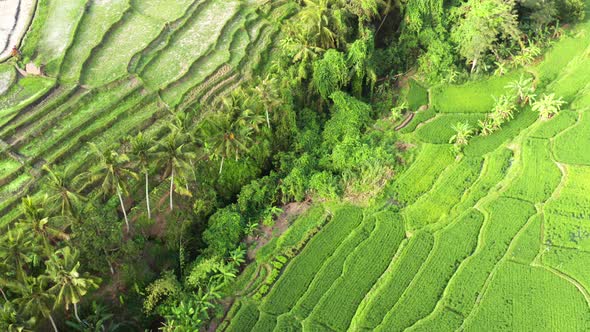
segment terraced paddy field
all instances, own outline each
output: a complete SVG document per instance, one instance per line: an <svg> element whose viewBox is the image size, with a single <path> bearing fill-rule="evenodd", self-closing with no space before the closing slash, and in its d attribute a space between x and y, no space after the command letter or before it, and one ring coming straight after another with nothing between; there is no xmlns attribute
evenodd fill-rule
<svg viewBox="0 0 590 332"><path fill-rule="evenodd" d="M318 206L292 224L288 231L259 251L257 259L241 276L247 282L221 327L226 331L588 331L590 327L590 153L590 101L586 71L590 41L590 22L579 25L551 47L539 63L508 75L457 85L442 85L429 88L430 108L417 114L409 125L401 130L402 140L416 144L415 155L405 171L397 175L377 203L362 207L330 203ZM474 137L461 156L455 157L450 151L451 125L461 121L475 125L492 108L495 98L506 92L506 84L522 75L533 77L538 84L536 93L555 93L569 102L558 116L544 121L528 107L524 107L500 130L488 136Z"/></svg>
<svg viewBox="0 0 590 332"><path fill-rule="evenodd" d="M161 0L73 0L64 1L46 0L35 15L21 46L22 58L43 66L44 76L25 76L14 69L12 62L0 63L0 146L2 153L0 164L0 227L4 228L19 217L16 207L24 195L35 195L44 178L42 166L46 164L71 165L76 172L87 170L89 153L88 142L94 142L100 149L119 148L121 139L141 131L152 133L157 137L167 135L166 119L170 118L172 110L182 110L200 103L212 103L243 81L259 72L265 55L274 45L281 21L291 16L297 9L296 5L287 1L245 0L228 1L204 0L165 1Z"/></svg>
<svg viewBox="0 0 590 332"><path fill-rule="evenodd" d="M588 21L574 27L548 50L540 62L506 75L455 85L438 85L424 89L414 81L409 105L415 110L427 99L429 108L418 112L409 124L399 131L401 140L414 147L407 165L368 206L342 202L315 203L304 215L295 220L285 232L262 247L238 278L235 298L218 331L589 331L590 327L590 93L589 73L590 25ZM10 62L0 63L0 231L4 231L21 216L17 206L25 195L39 196L39 188L48 181L43 165L69 165L74 173L89 170L89 142L101 149L120 149L123 137L143 131L159 138L167 135L171 111L191 108L198 104L214 104L235 87L261 72L267 52L273 49L281 23L297 10L294 2L257 0L38 0L43 3L22 43L22 58L44 66L44 76L26 76ZM568 101L564 111L545 121L528 107L522 108L502 129L490 135L473 138L458 158L451 151L452 125L462 121L475 125L493 108L494 98L506 92L506 84L522 76L534 78L538 93L554 93ZM154 203L165 194L167 183L153 183L149 196ZM136 206L129 209L133 218Z"/></svg>

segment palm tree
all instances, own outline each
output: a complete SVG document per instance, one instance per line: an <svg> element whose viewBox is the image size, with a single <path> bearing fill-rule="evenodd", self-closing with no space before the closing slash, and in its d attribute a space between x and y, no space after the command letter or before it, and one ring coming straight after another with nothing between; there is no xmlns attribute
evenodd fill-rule
<svg viewBox="0 0 590 332"><path fill-rule="evenodd" d="M78 310L77 305L85 294L90 290L98 287L99 279L91 277L78 271L80 267L80 263L78 259L78 252L67 247L64 247L56 252L46 263L46 278L54 284L48 291L55 296L55 301L54 308L63 303L67 311L71 303L74 308L75 316L80 323L81 321L78 315Z"/></svg>
<svg viewBox="0 0 590 332"><path fill-rule="evenodd" d="M450 138L449 143L452 143L459 147L467 145L469 138L473 135L473 130L468 122L460 122L452 126L452 128L456 133Z"/></svg>
<svg viewBox="0 0 590 332"><path fill-rule="evenodd" d="M37 278L30 278L31 282L27 285L22 285L20 289L21 297L15 300L15 302L23 312L32 317L37 317L40 315L49 319L53 328L57 332L58 330L55 321L51 314L52 309L52 305L55 301L55 296L48 291L47 284L47 277L39 277Z"/></svg>
<svg viewBox="0 0 590 332"><path fill-rule="evenodd" d="M52 249L49 242L50 238L59 238L63 240L69 239L69 236L60 229L52 226L50 223L50 219L44 208L48 196L46 195L41 198L40 202L36 202L32 197L28 196L22 199L22 202L20 208L25 218L21 220L21 224L32 230L35 235L42 240L44 252L48 256Z"/></svg>
<svg viewBox="0 0 590 332"><path fill-rule="evenodd" d="M26 271L28 264L34 261L37 256L37 243L36 243L32 233L17 225L17 227L9 230L0 240L0 262L11 267L15 274L17 280L26 284Z"/></svg>
<svg viewBox="0 0 590 332"><path fill-rule="evenodd" d="M324 50L322 48L312 44L310 40L306 35L305 32L298 28L287 29L288 36L280 41L280 47L288 52L292 57L292 61L294 64L299 63L297 67L296 73L291 75L298 81L300 81L308 78L311 71L311 64Z"/></svg>
<svg viewBox="0 0 590 332"><path fill-rule="evenodd" d="M86 201L86 198L80 194L81 188L79 184L89 175L86 173L82 173L75 176L73 174L73 169L70 165L62 169L51 169L48 165L44 165L43 168L49 176L49 182L46 188L46 192L48 193L48 205L53 206L59 205L60 206L59 210L62 216L74 216L78 213L77 209L81 203Z"/></svg>
<svg viewBox="0 0 590 332"><path fill-rule="evenodd" d="M269 129L271 128L269 114L274 108L280 104L281 100L277 88L278 84L275 77L267 76L266 78L258 83L254 89L254 91L257 95L265 111L267 125Z"/></svg>
<svg viewBox="0 0 590 332"><path fill-rule="evenodd" d="M520 104L523 105L533 101L535 96L534 92L533 79L531 78L526 79L524 75L521 75L519 79L511 82L507 84L505 88L510 90L512 94L514 94L518 99Z"/></svg>
<svg viewBox="0 0 590 332"><path fill-rule="evenodd" d="M142 132L138 132L137 136L130 138L131 148L131 156L133 156L137 165L144 174L145 180L145 193L147 209L148 219L151 219L150 199L149 194L149 169L151 158L151 153L150 149L154 146L155 143L151 137L145 136Z"/></svg>
<svg viewBox="0 0 590 332"><path fill-rule="evenodd" d="M557 100L554 93L548 95L544 93L543 97L533 103L532 106L533 111L539 112L540 116L544 119L548 119L552 117L561 111L561 107L566 103L560 96Z"/></svg>
<svg viewBox="0 0 590 332"><path fill-rule="evenodd" d="M126 225L127 232L129 232L130 228L128 219L122 196L123 193L128 193L126 180L130 177L137 178L137 174L127 167L130 161L127 155L118 153L112 150L101 152L95 144L89 143L98 161L91 177L92 182L99 180L101 181L101 191L104 198L111 194L116 193L119 199Z"/></svg>
<svg viewBox="0 0 590 332"><path fill-rule="evenodd" d="M340 33L344 28L344 24L334 15L333 11L330 7L330 0L304 0L305 6L300 13L302 23L303 21L307 30L308 37L315 41L316 45L324 49L334 48L340 44Z"/></svg>
<svg viewBox="0 0 590 332"><path fill-rule="evenodd" d="M192 152L187 151L185 141L186 143L186 136L182 134L177 127L172 127L171 133L155 146L151 151L155 155L158 162L163 165L164 169L163 178L169 177L170 181L169 206L171 212L173 209L173 198L175 175L181 178L185 176L187 170L191 169L190 161L196 158L196 155ZM185 194L191 194L187 190Z"/></svg>
<svg viewBox="0 0 590 332"><path fill-rule="evenodd" d="M223 173L222 172L225 159L234 157L236 161L240 159L241 155L249 152L249 146L253 140L253 136L255 132L259 131L259 126L264 120L248 109L241 111L232 109L232 111L226 111L219 113L208 119L208 125L204 128L206 140L205 148L209 151L209 155L214 159L221 159L219 174ZM226 100L226 109L229 104Z"/></svg>

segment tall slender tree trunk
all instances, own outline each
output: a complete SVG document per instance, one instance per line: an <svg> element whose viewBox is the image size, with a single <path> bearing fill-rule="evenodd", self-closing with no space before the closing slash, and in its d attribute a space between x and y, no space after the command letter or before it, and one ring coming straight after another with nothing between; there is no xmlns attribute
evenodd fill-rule
<svg viewBox="0 0 590 332"><path fill-rule="evenodd" d="M172 168L171 174L170 191L169 203L170 211L174 210L173 209L173 194L174 176L174 168Z"/></svg>
<svg viewBox="0 0 590 332"><path fill-rule="evenodd" d="M79 323L82 323L82 320L79 318L77 304L75 303L73 303L74 309L74 313L76 318Z"/></svg>
<svg viewBox="0 0 590 332"><path fill-rule="evenodd" d="M148 219L151 219L150 199L149 196L149 177L147 169L145 172L145 185L146 197L147 211L148 215Z"/></svg>
<svg viewBox="0 0 590 332"><path fill-rule="evenodd" d="M9 302L9 300L8 300L6 295L2 288L0 286L0 292L2 295L2 296L6 302Z"/></svg>
<svg viewBox="0 0 590 332"><path fill-rule="evenodd" d="M110 270L111 274L114 275L115 273L114 269L109 259L108 260L108 255L106 250L103 247L103 251L105 255L105 260L106 260Z"/></svg>
<svg viewBox="0 0 590 332"><path fill-rule="evenodd" d="M49 317L52 326L55 332L58 332L58 330L54 320L51 314L49 314L48 319Z"/></svg>
<svg viewBox="0 0 590 332"><path fill-rule="evenodd" d="M222 157L220 166L219 173L221 175L223 169L224 161L224 157Z"/></svg>
<svg viewBox="0 0 590 332"><path fill-rule="evenodd" d="M477 65L478 60L479 59L475 58L472 63L471 72L472 75L473 73L474 72Z"/></svg>
<svg viewBox="0 0 590 332"><path fill-rule="evenodd" d="M128 219L125 208L124 203L119 185L117 185L117 193L120 201L121 207L123 212L126 225L126 229L128 233L130 230L129 222Z"/></svg>

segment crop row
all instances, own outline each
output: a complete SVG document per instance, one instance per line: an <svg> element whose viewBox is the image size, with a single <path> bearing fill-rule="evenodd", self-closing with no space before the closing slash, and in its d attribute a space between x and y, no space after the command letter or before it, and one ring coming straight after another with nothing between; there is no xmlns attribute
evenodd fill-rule
<svg viewBox="0 0 590 332"><path fill-rule="evenodd" d="M423 144L417 158L412 164L395 182L392 189L393 191L392 196L397 200L404 203L414 202L418 197L430 189L443 171L451 162L453 158L448 145L443 145Z"/></svg>
<svg viewBox="0 0 590 332"><path fill-rule="evenodd" d="M227 22L235 18L240 11L240 7L239 3L234 1L224 2L217 0L210 0L195 14L183 29L173 36L170 44L153 59L141 74L141 76L149 87L156 89L162 88L182 77L190 68L193 63L213 48Z"/></svg>
<svg viewBox="0 0 590 332"><path fill-rule="evenodd" d="M473 253L477 245L478 235L484 220L483 214L475 210L470 210L463 216L443 230L435 234L435 243L430 255L412 282L406 289L403 295L392 309L386 316L377 330L384 331L401 331L428 315L435 307L445 288L461 262Z"/></svg>
<svg viewBox="0 0 590 332"><path fill-rule="evenodd" d="M506 148L501 148L487 155L486 156L479 179L467 190L463 199L454 209L456 212L461 212L468 208L472 207L481 199L493 191L494 188L499 185L500 181L505 177L513 163L513 151Z"/></svg>
<svg viewBox="0 0 590 332"><path fill-rule="evenodd" d="M546 220L546 230L547 240L551 243L555 245L578 248L586 250L590 250L590 227L587 226L590 219L590 196L588 196L588 190L590 183L590 167L582 166L568 166L566 171L567 175L565 182L557 197L546 204L545 208Z"/></svg>
<svg viewBox="0 0 590 332"><path fill-rule="evenodd" d="M335 281L340 277L343 272L344 267L349 256L365 241L371 236L372 232L376 231L376 218L366 218L364 222L352 232L350 234L337 249L332 256L328 258L316 275L304 294L295 305L292 311L300 320L307 318L320 300L327 292Z"/></svg>
<svg viewBox="0 0 590 332"><path fill-rule="evenodd" d="M291 261L277 282L270 291L261 307L264 312L278 315L290 311L299 299L306 291L308 286L313 280L317 272L348 235L360 224L363 219L362 212L360 208L350 206L341 208L335 212L333 219L325 226L321 232L312 238L301 253Z"/></svg>
<svg viewBox="0 0 590 332"><path fill-rule="evenodd" d="M97 46L101 44L103 38L108 35L111 30L123 23L122 19L127 12L131 10L129 0L105 1L92 1L88 7L83 17L75 37L74 42L66 54L59 75L60 81L73 83L78 81L85 63Z"/></svg>
<svg viewBox="0 0 590 332"><path fill-rule="evenodd" d="M35 63L45 65L45 71L52 76L57 76L66 53L74 41L74 37L89 1L85 0L64 0L62 1L49 1L46 5L47 15L40 31L40 37L35 49Z"/></svg>
<svg viewBox="0 0 590 332"><path fill-rule="evenodd" d="M352 321L351 330L373 330L380 324L387 313L394 306L428 257L434 245L434 238L431 233L424 231L419 231L411 237L399 256L394 260L393 265L388 268L384 273L382 277L375 285L374 292L360 304L356 314Z"/></svg>
<svg viewBox="0 0 590 332"><path fill-rule="evenodd" d="M389 265L400 244L405 237L405 232L401 218L395 213L388 211L382 211L371 217L376 219L375 229L367 240L359 245L346 260L341 276L331 285L311 314L310 319L337 331L343 331L348 328L358 306L374 284L383 273Z"/></svg>
<svg viewBox="0 0 590 332"><path fill-rule="evenodd" d="M55 84L55 80L42 77L25 77L20 79L7 90L4 94L0 95L0 110L2 110L2 114L0 116L0 127L3 127L19 114L20 111L27 109L27 106L32 105L38 100L50 93L52 88Z"/></svg>
<svg viewBox="0 0 590 332"><path fill-rule="evenodd" d="M556 137L553 147L557 161L570 164L589 165L590 167L590 144L581 144L582 142L586 143L590 141L590 114L587 112L582 112L578 123L566 131Z"/></svg>
<svg viewBox="0 0 590 332"><path fill-rule="evenodd" d="M467 316L475 304L492 270L505 254L513 238L536 211L532 204L524 201L511 198L500 197L493 201L485 208L488 212L479 240L477 251L462 263L448 287L443 300L446 305Z"/></svg>
<svg viewBox="0 0 590 332"><path fill-rule="evenodd" d="M437 222L447 217L450 213L452 208L459 203L465 192L477 179L482 167L483 159L479 158L464 158L459 162L451 165L446 171L442 173L437 182L433 185L432 189L423 195L414 203L406 208L403 213L407 224L410 229L417 229Z"/></svg>
<svg viewBox="0 0 590 332"><path fill-rule="evenodd" d="M461 328L465 331L586 331L590 325L590 308L584 297L572 283L547 269L509 262L503 262L492 281L490 288L481 301L476 314L469 317Z"/></svg>
<svg viewBox="0 0 590 332"><path fill-rule="evenodd" d="M549 141L545 139L528 138L523 141L522 148L522 165L519 176L512 182L505 195L527 200L534 203L540 203L545 201L549 198L560 183L562 175L557 165L553 162L549 148Z"/></svg>
<svg viewBox="0 0 590 332"><path fill-rule="evenodd" d="M473 137L465 148L464 150L464 154L470 156L482 156L500 147L501 145L520 134L522 130L526 129L538 119L538 114L527 107L516 114L514 119L504 124L501 129L487 136L481 136Z"/></svg>

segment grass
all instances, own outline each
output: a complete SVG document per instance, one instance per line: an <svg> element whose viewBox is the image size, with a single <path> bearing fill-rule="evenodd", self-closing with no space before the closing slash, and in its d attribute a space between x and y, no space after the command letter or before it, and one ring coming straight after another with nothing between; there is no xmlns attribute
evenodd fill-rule
<svg viewBox="0 0 590 332"><path fill-rule="evenodd" d="M416 131L416 136L422 141L427 143L444 144L449 143L450 138L455 135L455 131L451 128L458 123L461 123L467 122L471 128L478 128L478 120L482 120L485 118L485 114L474 114L470 113L464 114L456 113L458 114L438 114L435 118L419 127Z"/></svg>
<svg viewBox="0 0 590 332"><path fill-rule="evenodd" d="M577 124L562 134L556 137L553 147L557 161L564 163L571 164L590 165L590 144L580 144L580 142L586 142L590 141L590 114L586 112L582 112L580 115L580 119Z"/></svg>
<svg viewBox="0 0 590 332"><path fill-rule="evenodd" d="M476 303L479 295L487 280L494 268L505 254L513 238L519 231L536 212L534 206L530 203L516 199L500 197L485 207L486 216L476 251L461 265L450 283L443 300L445 305L461 313L465 316L469 314Z"/></svg>
<svg viewBox="0 0 590 332"><path fill-rule="evenodd" d="M507 92L505 86L510 82L516 80L520 77L521 72L516 71L504 76L493 76L486 79L473 81L460 85L441 85L431 89L432 106L439 112L446 113L486 113L491 111L494 104L494 97L499 97Z"/></svg>

